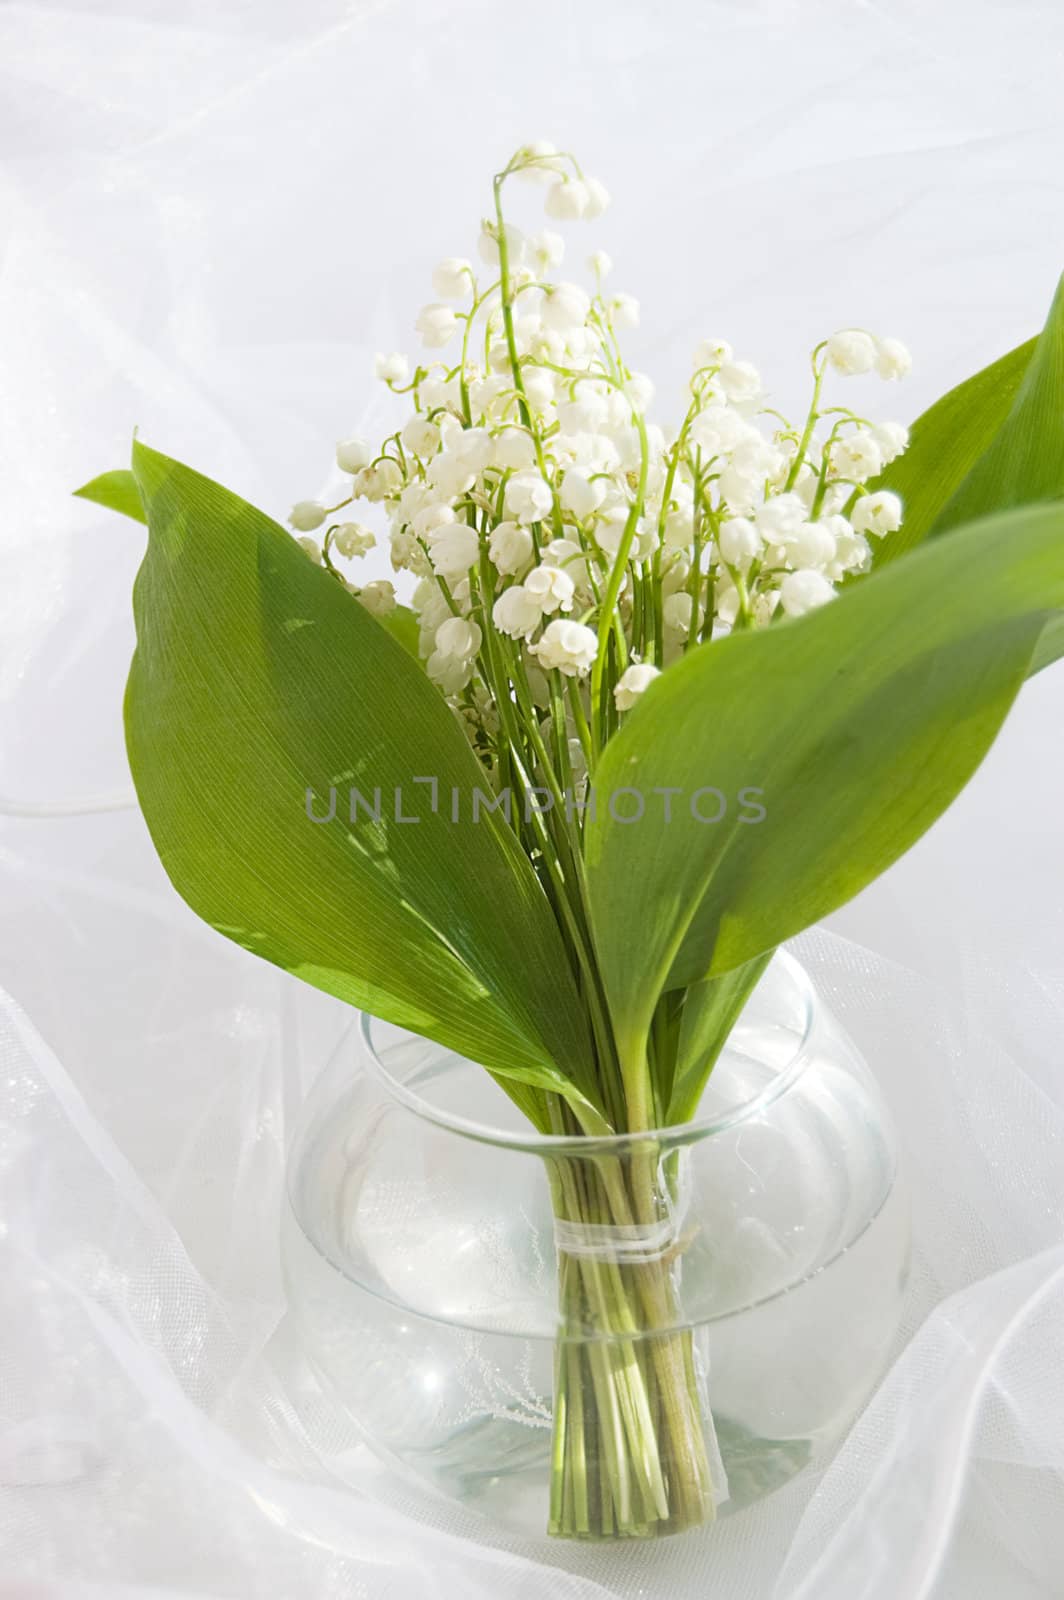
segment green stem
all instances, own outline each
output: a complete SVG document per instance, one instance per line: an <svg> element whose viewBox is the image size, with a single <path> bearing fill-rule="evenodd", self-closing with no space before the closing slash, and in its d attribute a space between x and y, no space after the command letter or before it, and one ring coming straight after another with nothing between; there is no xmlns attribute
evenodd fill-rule
<svg viewBox="0 0 1064 1600"><path fill-rule="evenodd" d="M596 761L603 741L602 734L604 720L602 705L603 678L607 656L607 641L616 618L616 609L638 522L645 502L649 457L649 448L644 418L634 406L632 412L640 442L640 466L637 491L629 510L625 526L601 603L596 658L592 668L590 689L591 703L590 725L594 757Z"/></svg>
<svg viewBox="0 0 1064 1600"><path fill-rule="evenodd" d="M519 408L522 419L532 438L539 471L552 490L552 521L554 537L560 539L564 533L561 509L553 480L548 471L539 426L528 400L516 347L509 265L509 248L502 206L502 187L506 174L495 177L493 188L498 232L497 244L499 256L500 282L505 338L515 389L519 397Z"/></svg>
<svg viewBox="0 0 1064 1600"><path fill-rule="evenodd" d="M564 1538L646 1537L699 1525L713 1518L714 1508L690 1332L684 1328L677 1296L676 1267L668 1250L634 1261L621 1259L597 1244L602 1232L587 1235L591 1247L559 1256L561 1323L556 1362L555 1429L552 1460L550 1533ZM649 1145L624 1156L558 1157L550 1173L556 1214L567 1222L588 1229L658 1225L666 1214L668 1187L658 1177L657 1146ZM571 1123L559 1108L554 1126L564 1129Z"/></svg>
<svg viewBox="0 0 1064 1600"><path fill-rule="evenodd" d="M784 486L785 492L792 490L800 472L819 417L817 409L826 365L822 362L818 368L816 364L817 351L814 351L814 388L806 423L798 447Z"/></svg>

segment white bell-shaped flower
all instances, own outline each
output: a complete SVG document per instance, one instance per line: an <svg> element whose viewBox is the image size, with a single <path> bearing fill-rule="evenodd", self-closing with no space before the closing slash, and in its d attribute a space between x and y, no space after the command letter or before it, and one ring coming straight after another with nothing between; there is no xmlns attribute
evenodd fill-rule
<svg viewBox="0 0 1064 1600"><path fill-rule="evenodd" d="M747 518L728 518L721 524L717 541L720 556L727 564L744 572L762 550L762 539L754 522Z"/></svg>
<svg viewBox="0 0 1064 1600"><path fill-rule="evenodd" d="M382 579L371 582L359 589L357 597L366 610L377 616L385 616L395 610L397 602L394 586L389 580Z"/></svg>
<svg viewBox="0 0 1064 1600"><path fill-rule="evenodd" d="M891 491L879 491L862 496L857 502L851 514L851 521L858 532L872 534L879 538L897 530L901 526L903 508L900 498Z"/></svg>
<svg viewBox="0 0 1064 1600"><path fill-rule="evenodd" d="M515 521L507 520L497 525L491 533L489 541L489 556L497 571L503 575L518 575L528 564L533 554L533 542L530 532Z"/></svg>
<svg viewBox="0 0 1064 1600"><path fill-rule="evenodd" d="M531 649L544 671L559 670L564 676L577 677L588 675L594 663L597 652L597 636L592 629L583 624L568 620L554 620L548 624L539 641Z"/></svg>
<svg viewBox="0 0 1064 1600"><path fill-rule="evenodd" d="M376 537L371 530L355 522L348 522L337 527L332 537L332 547L345 559L361 558L376 546Z"/></svg>
<svg viewBox="0 0 1064 1600"><path fill-rule="evenodd" d="M878 339L875 366L877 374L882 378L889 380L896 380L906 377L911 370L912 364L911 353L901 340L891 337Z"/></svg>
<svg viewBox="0 0 1064 1600"><path fill-rule="evenodd" d="M792 617L801 616L835 598L835 591L831 583L818 571L802 570L786 574L780 586L780 602L785 613Z"/></svg>
<svg viewBox="0 0 1064 1600"><path fill-rule="evenodd" d="M471 293L474 281L472 265L467 259L455 257L448 257L439 262L433 272L432 280L434 290L441 300L461 300Z"/></svg>
<svg viewBox="0 0 1064 1600"><path fill-rule="evenodd" d="M506 508L510 515L523 524L529 524L540 521L549 516L553 503L551 487L538 472L527 471L515 474L507 483L504 496Z"/></svg>
<svg viewBox="0 0 1064 1600"><path fill-rule="evenodd" d="M575 587L572 577L561 568L542 562L527 575L523 585L526 593L536 598L544 615L560 610L567 612L572 609Z"/></svg>
<svg viewBox="0 0 1064 1600"><path fill-rule="evenodd" d="M529 638L539 624L543 613L538 597L529 593L521 584L515 584L501 594L493 606L492 619L495 626L499 631L513 638Z"/></svg>
<svg viewBox="0 0 1064 1600"><path fill-rule="evenodd" d="M288 520L290 525L299 532L310 532L321 526L326 516L326 509L315 501L300 501L295 504L289 514Z"/></svg>
<svg viewBox="0 0 1064 1600"><path fill-rule="evenodd" d="M373 458L374 452L370 445L361 437L354 437L337 443L335 455L337 465L342 472L354 475L368 465Z"/></svg>
<svg viewBox="0 0 1064 1600"><path fill-rule="evenodd" d="M618 710L623 712L632 708L643 694L651 682L660 675L659 669L651 663L638 663L628 667L620 677L614 689L614 699Z"/></svg>
<svg viewBox="0 0 1064 1600"><path fill-rule="evenodd" d="M482 641L482 632L477 623L469 619L458 616L450 616L437 628L435 636L435 649L442 655L461 660L467 660L477 654Z"/></svg>
<svg viewBox="0 0 1064 1600"><path fill-rule="evenodd" d="M456 522L439 530L430 543L429 555L434 571L444 579L456 579L465 575L476 562L479 554L479 538L476 530L463 523Z"/></svg>
<svg viewBox="0 0 1064 1600"><path fill-rule="evenodd" d="M862 330L846 329L834 333L828 340L826 346L827 360L834 370L844 376L861 375L871 371L877 359L876 343L872 336Z"/></svg>

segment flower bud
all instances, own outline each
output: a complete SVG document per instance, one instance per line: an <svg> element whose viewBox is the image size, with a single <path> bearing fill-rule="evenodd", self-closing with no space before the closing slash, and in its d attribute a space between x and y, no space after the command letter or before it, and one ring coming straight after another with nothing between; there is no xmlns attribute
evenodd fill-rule
<svg viewBox="0 0 1064 1600"><path fill-rule="evenodd" d="M319 527L324 522L327 510L315 501L302 501L295 504L289 514L288 521L293 528L300 532L309 532Z"/></svg>

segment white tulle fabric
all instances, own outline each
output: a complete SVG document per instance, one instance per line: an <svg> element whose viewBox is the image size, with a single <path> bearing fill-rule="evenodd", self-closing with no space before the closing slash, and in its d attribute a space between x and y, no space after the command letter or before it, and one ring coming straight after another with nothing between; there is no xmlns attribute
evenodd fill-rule
<svg viewBox="0 0 1064 1600"><path fill-rule="evenodd" d="M125 459L131 428L278 513L324 484L330 442L383 416L367 374L374 349L407 348L435 259L469 249L492 167L522 138L552 136L577 148L617 197L602 225L570 238L574 260L603 245L645 310L632 356L656 378L667 417L698 338L724 335L765 370L784 410L798 409L807 348L841 322L902 335L918 354L916 375L893 399L900 418L1035 329L1061 266L1052 218L1064 210L1059 83L1064 13L1049 3L682 0L667 7L617 0L501 6L494 0L267 0L222 6L202 0L81 1L0 9L0 798L0 1596L152 1595L574 1600L603 1595L762 1600L1042 1600L1064 1592L1064 1014L1063 689L1052 673L1032 685L966 797L906 861L798 952L878 1073L901 1127L915 1197L916 1267L895 1366L829 1466L706 1534L635 1549L518 1546L388 1478L319 1393L287 1331L276 1244L285 1144L303 1093L346 1021L341 1008L224 944L172 897L129 796L118 706L132 644L128 590L143 544L138 530L68 498L74 484Z"/></svg>
<svg viewBox="0 0 1064 1600"><path fill-rule="evenodd" d="M5 1307L0 1373L0 1542L9 1572L48 1581L47 1594L90 1583L206 1595L296 1593L318 1596L572 1596L712 1593L744 1600L912 1600L924 1596L1051 1596L1064 1568L1064 1382L1059 1355L1064 1296L1064 1115L972 1012L960 1017L915 977L826 932L798 943L820 989L869 1053L901 1124L915 1199L916 1267L897 1364L827 1469L706 1534L630 1550L514 1544L442 1504L420 1499L376 1464L317 1387L289 1335L275 1257L286 1128L308 1067L343 1014L210 938L163 897L135 896L97 880L55 898L38 878L46 908L25 926L38 950L55 943L57 918L81 929L91 990L77 995L68 1053L84 1094L14 1000L0 1008L3 1216L0 1261ZM99 1029L90 1064L78 1039ZM1032 987L1027 1005L1048 1005Z"/></svg>

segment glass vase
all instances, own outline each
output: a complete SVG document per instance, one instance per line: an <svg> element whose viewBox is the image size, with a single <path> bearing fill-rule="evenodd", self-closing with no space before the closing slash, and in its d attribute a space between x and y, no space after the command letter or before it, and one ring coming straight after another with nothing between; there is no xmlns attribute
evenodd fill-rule
<svg viewBox="0 0 1064 1600"><path fill-rule="evenodd" d="M893 1128L869 1069L791 956L778 954L752 996L711 1074L694 1120L649 1134L599 1139L538 1136L483 1068L429 1041L368 1017L346 1037L309 1097L290 1156L283 1250L290 1307L306 1356L373 1449L396 1471L521 1533L593 1538L649 1537L700 1525L768 1495L832 1447L876 1383L898 1328L908 1259L908 1215Z"/></svg>

